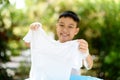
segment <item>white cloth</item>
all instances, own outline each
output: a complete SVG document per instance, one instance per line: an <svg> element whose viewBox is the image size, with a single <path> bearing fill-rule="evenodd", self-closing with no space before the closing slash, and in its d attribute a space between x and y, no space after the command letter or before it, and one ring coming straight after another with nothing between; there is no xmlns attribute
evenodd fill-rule
<svg viewBox="0 0 120 80"><path fill-rule="evenodd" d="M31 65L30 76L30 80L69 80L72 68L79 69L82 65L82 61L84 58L83 54L78 50L78 48L79 42L78 44L77 40L70 41L63 43L58 43L57 41L50 39L49 38L41 27L36 31L32 31L30 30L26 36L24 38L25 42L29 42L31 43L30 48L31 46Z"/></svg>
<svg viewBox="0 0 120 80"><path fill-rule="evenodd" d="M74 62L74 63L71 73L71 75L80 75L81 74L80 70L83 65L84 65L84 66L88 71L90 69L86 60L86 58L89 54L89 49L86 54L79 52L79 54L75 55L74 56L74 60L73 58ZM58 43L60 43L59 40Z"/></svg>

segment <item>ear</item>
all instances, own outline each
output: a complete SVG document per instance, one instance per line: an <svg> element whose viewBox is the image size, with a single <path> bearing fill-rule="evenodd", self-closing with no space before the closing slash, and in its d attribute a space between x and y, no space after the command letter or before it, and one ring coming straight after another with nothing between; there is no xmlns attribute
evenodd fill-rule
<svg viewBox="0 0 120 80"><path fill-rule="evenodd" d="M76 35L77 35L80 29L81 28L76 28L75 36Z"/></svg>

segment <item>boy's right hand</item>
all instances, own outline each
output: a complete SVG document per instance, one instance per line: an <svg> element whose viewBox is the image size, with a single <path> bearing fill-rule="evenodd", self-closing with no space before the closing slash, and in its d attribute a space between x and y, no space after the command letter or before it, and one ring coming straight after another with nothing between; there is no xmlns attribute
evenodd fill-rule
<svg viewBox="0 0 120 80"><path fill-rule="evenodd" d="M42 27L42 24L38 22L35 22L31 24L30 27L31 30L38 30L39 27Z"/></svg>

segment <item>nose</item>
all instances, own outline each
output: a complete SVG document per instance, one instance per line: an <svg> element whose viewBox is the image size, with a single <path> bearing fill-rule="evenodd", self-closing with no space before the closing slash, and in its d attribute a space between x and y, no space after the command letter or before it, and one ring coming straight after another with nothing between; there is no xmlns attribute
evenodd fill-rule
<svg viewBox="0 0 120 80"><path fill-rule="evenodd" d="M63 32L68 32L68 30L65 26L63 29Z"/></svg>

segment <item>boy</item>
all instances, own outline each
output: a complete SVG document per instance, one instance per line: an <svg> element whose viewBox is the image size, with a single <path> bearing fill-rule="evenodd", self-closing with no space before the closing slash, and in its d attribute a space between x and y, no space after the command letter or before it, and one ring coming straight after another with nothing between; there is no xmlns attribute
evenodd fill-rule
<svg viewBox="0 0 120 80"><path fill-rule="evenodd" d="M70 11L66 11L64 12L59 16L58 21L56 25L56 29L58 38L58 42L62 43L73 40L74 36L79 32L79 28L78 25L80 21L78 17L74 12ZM87 69L91 69L93 65L93 61L91 55L89 53L88 45L87 41L86 41L83 39L78 39L79 45L79 49L81 53L82 51L83 56L80 57L84 58L80 61L78 62L83 63L84 65ZM73 68L71 72L71 75L78 75L80 74L80 70L79 70L82 66L82 64L80 66L79 63L75 63L75 66L74 64ZM39 23L33 23L30 25L30 29L33 30L37 30L39 27ZM28 46L31 44L28 42L26 42L26 45ZM75 61L75 62L80 59L76 58ZM78 66L79 64L79 68Z"/></svg>

